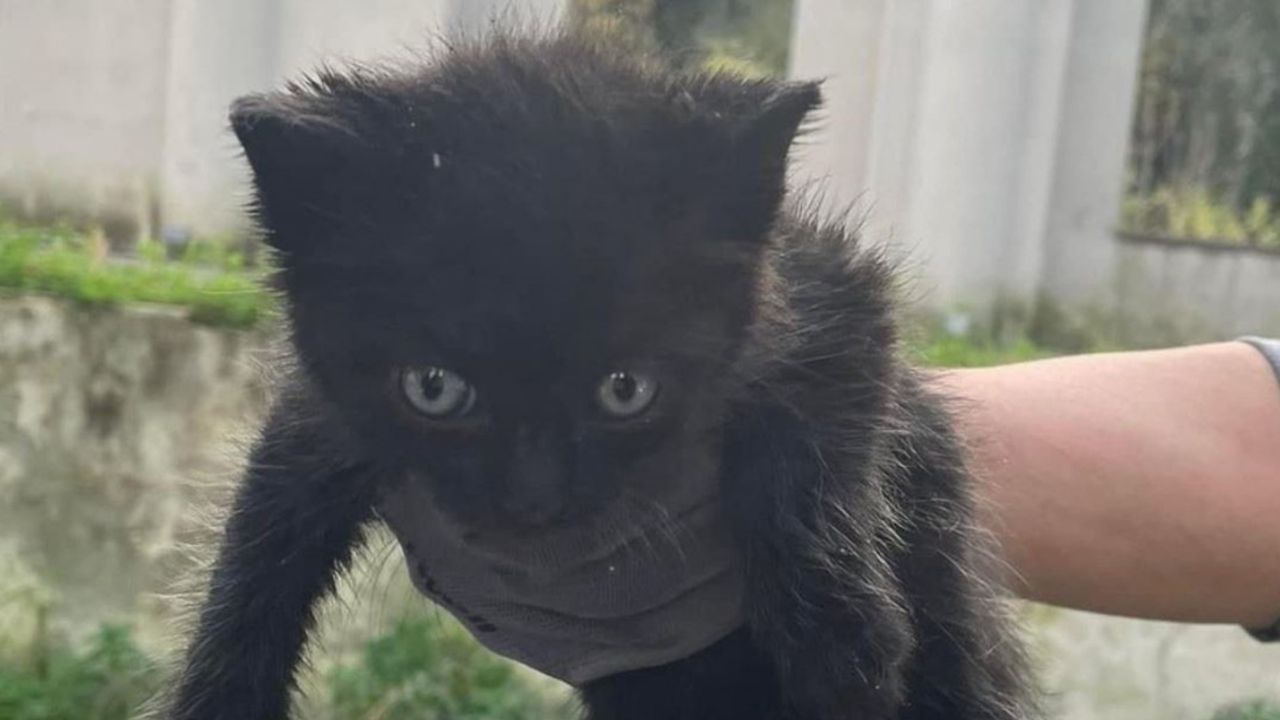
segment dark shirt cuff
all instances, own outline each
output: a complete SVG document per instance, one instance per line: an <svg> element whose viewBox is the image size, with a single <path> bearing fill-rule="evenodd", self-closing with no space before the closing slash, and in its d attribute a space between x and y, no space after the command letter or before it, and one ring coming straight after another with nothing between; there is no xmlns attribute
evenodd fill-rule
<svg viewBox="0 0 1280 720"><path fill-rule="evenodd" d="M1280 381L1280 340L1268 339L1257 337L1242 337L1241 341L1248 343L1261 352L1270 363ZM1280 642L1280 618L1268 628L1258 629L1247 629L1250 635L1261 642Z"/></svg>
<svg viewBox="0 0 1280 720"><path fill-rule="evenodd" d="M1246 631L1257 640L1263 642L1280 642L1280 619L1269 628L1261 629L1252 629L1246 628Z"/></svg>
<svg viewBox="0 0 1280 720"><path fill-rule="evenodd" d="M1268 361L1271 365L1277 376L1280 381L1280 340L1249 336L1240 338L1241 341L1251 345L1261 353Z"/></svg>

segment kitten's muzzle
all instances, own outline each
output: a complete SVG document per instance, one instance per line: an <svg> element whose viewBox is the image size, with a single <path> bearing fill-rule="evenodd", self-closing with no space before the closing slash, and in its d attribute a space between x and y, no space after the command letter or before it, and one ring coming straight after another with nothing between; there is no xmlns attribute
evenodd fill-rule
<svg viewBox="0 0 1280 720"><path fill-rule="evenodd" d="M521 433L517 441L517 447L509 466L499 505L515 524L531 528L545 527L565 518L568 503L569 481L572 470L567 448L556 447L554 443L536 440L526 433Z"/></svg>

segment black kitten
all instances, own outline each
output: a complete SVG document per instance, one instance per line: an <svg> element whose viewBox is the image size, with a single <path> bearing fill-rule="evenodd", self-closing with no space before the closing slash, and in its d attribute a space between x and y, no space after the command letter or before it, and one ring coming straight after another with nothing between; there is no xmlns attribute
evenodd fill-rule
<svg viewBox="0 0 1280 720"><path fill-rule="evenodd" d="M255 450L229 522L209 594L169 716L176 720L263 720L287 716L292 679L319 599L330 590L370 521L387 521L402 541L416 582L492 648L575 683L593 720L1019 719L1033 715L1022 687L1020 654L980 568L966 471L947 416L895 349L892 269L848 232L783 210L787 150L819 95L817 86L709 75L675 76L570 35L536 40L499 36L412 70L328 73L279 93L240 100L231 119L255 173L260 221L279 258L297 363Z"/></svg>

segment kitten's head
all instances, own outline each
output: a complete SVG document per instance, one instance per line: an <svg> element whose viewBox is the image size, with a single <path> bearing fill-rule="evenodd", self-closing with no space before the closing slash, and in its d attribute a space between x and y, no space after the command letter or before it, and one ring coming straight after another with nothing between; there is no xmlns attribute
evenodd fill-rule
<svg viewBox="0 0 1280 720"><path fill-rule="evenodd" d="M431 486L441 510L476 531L537 527L591 514L623 497L661 497L694 471L711 472L731 381L730 367L751 321L760 262L784 190L786 153L804 116L819 100L816 86L740 80L725 76L673 76L570 37L524 40L506 37L451 52L434 65L410 69L327 72L280 93L244 98L234 105L231 121L254 171L260 222L279 259L296 349L303 366L364 445L362 451Z"/></svg>

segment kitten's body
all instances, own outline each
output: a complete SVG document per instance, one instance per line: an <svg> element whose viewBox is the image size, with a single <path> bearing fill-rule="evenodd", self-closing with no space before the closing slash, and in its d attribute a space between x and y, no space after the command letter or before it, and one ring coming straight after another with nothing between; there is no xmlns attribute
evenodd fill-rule
<svg viewBox="0 0 1280 720"><path fill-rule="evenodd" d="M333 76L289 94L241 102L232 118L255 171L267 239L283 252L281 282L290 302L298 369L263 434L234 509L210 593L170 716L185 720L281 718L315 604L345 565L379 497L405 482L427 482L442 511L478 536L527 542L555 523L587 522L629 494L662 500L697 467L710 467L745 576L744 627L690 657L582 682L582 696L592 720L1021 719L1031 714L1020 679L1021 660L981 568L963 459L941 406L896 353L891 268L846 231L782 211L786 148L817 95L814 86L665 76L569 37L538 40L499 38L408 74ZM460 369L489 400L471 417L425 422L388 395L392 372L418 363ZM630 368L634 362L665 385L649 411L621 423L601 419L580 395L603 372Z"/></svg>

